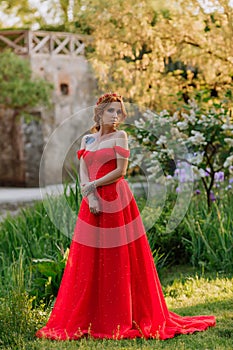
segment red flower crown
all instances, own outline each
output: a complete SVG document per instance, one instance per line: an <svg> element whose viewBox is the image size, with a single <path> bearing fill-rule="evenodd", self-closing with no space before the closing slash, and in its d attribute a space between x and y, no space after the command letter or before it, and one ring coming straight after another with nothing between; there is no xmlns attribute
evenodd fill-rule
<svg viewBox="0 0 233 350"><path fill-rule="evenodd" d="M96 104L98 105L104 100L108 97L117 97L121 98L121 96L116 94L117 93L107 93L103 95L98 99L98 100Z"/></svg>

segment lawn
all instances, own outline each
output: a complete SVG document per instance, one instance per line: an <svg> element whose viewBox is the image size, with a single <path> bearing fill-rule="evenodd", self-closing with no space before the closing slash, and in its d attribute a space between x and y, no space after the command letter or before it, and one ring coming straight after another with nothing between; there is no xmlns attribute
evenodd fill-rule
<svg viewBox="0 0 233 350"><path fill-rule="evenodd" d="M231 218L233 207L232 197L230 196L214 206L209 214L201 201L197 197L190 207L185 219L173 233L169 235L163 234L163 216L155 225L148 235L152 250L157 252L154 257L156 262L167 304L170 310L181 315L215 315L217 320L216 326L205 331L187 335L178 335L174 338L163 341L139 339L131 340L104 340L82 339L78 341L56 341L36 339L34 335L36 330L45 325L50 309L46 307L46 302L53 298L57 291L64 266L64 255L71 239L55 228L45 210L43 203L38 203L32 208L24 209L21 214L16 217L7 217L0 225L1 248L0 253L0 270L1 274L0 293L0 348L7 350L20 350L81 349L85 350L96 349L127 349L131 350L144 349L204 350L233 349L233 281L232 258L232 222ZM60 217L60 227L65 227L66 214L58 201L53 201L50 206L55 217ZM68 199L73 202L74 209L78 209L79 203L75 194ZM153 246L153 242L157 243L159 250ZM71 231L73 226L68 216ZM34 262L39 260L40 264Z"/></svg>
<svg viewBox="0 0 233 350"><path fill-rule="evenodd" d="M198 274L193 268L185 266L178 266L171 269L164 269L161 278L164 292L169 309L182 315L187 315L214 314L217 319L216 327L210 328L206 331L187 335L179 335L174 338L163 341L139 339L114 341L115 340L104 340L82 339L78 341L53 341L49 340L33 339L33 334L28 334L28 341L22 339L19 345L3 348L6 349L31 349L45 350L56 349L80 349L84 350L97 349L125 349L129 350L150 349L178 349L203 350L233 349L233 275L205 274Z"/></svg>

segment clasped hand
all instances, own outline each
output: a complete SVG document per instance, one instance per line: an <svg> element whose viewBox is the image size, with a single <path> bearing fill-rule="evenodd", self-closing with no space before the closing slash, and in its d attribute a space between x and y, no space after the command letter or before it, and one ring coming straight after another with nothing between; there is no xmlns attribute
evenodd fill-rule
<svg viewBox="0 0 233 350"><path fill-rule="evenodd" d="M84 197L88 196L89 208L91 213L92 212L94 214L99 214L100 212L100 206L98 198L94 195L95 188L96 188L94 180L93 182L88 182L82 185L82 187L81 192Z"/></svg>
<svg viewBox="0 0 233 350"><path fill-rule="evenodd" d="M92 192L94 192L96 185L95 187L95 183L93 180L92 182L88 182L82 185L81 193L84 197L89 195Z"/></svg>
<svg viewBox="0 0 233 350"><path fill-rule="evenodd" d="M93 195L88 198L89 204L89 209L91 213L98 215L100 212L100 204L98 199Z"/></svg>

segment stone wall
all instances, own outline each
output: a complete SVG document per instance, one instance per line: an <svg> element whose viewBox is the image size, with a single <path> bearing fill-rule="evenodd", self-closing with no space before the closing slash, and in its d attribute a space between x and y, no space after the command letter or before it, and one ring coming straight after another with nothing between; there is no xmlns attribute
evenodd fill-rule
<svg viewBox="0 0 233 350"><path fill-rule="evenodd" d="M44 140L44 146L49 142L49 147L45 148L44 159L41 165L41 184L45 185L57 183L61 183L61 163L69 171L72 167L72 158L75 154L66 157L62 163L60 158L69 144L71 148L75 140L77 140L80 134L88 130L90 124L90 116L87 117L85 110L92 107L95 102L94 93L96 84L89 64L84 56L48 55L36 55L29 58L34 75L39 76L46 79L54 84L53 101L53 108L49 110L42 110L42 129ZM63 124L62 131L57 131L62 123Z"/></svg>
<svg viewBox="0 0 233 350"><path fill-rule="evenodd" d="M25 164L23 146L21 134L21 128L20 123L15 112L9 109L0 108L0 146L1 150L0 155L0 186L10 186L14 185L19 186L23 186L25 183Z"/></svg>
<svg viewBox="0 0 233 350"><path fill-rule="evenodd" d="M39 182L39 166L44 144L41 122L39 118L28 121L25 121L24 118L18 116L15 111L8 109L0 109L0 145L1 149L0 156L0 186L37 186Z"/></svg>
<svg viewBox="0 0 233 350"><path fill-rule="evenodd" d="M71 149L75 141L79 138L80 133L86 132L92 123L90 120L91 112L88 118L84 110L95 103L94 93L96 85L90 66L83 55L76 56L66 55L37 54L24 57L29 60L34 76L39 76L54 84L54 90L52 100L52 108L46 110L40 107L32 111L36 118L28 122L22 119L17 118L14 111L10 110L0 110L0 144L1 148L0 157L0 186L25 186L27 187L39 185L39 170L41 170L41 184L45 185L59 183L61 182L61 164L63 164L67 171L72 168L72 162L76 154L73 152L61 162L60 158L69 143ZM66 126L62 133L56 133L56 129L70 118L71 122L66 124ZM52 146L44 152L45 158L41 164L41 158L46 145L49 141ZM76 115L75 120L69 117Z"/></svg>
<svg viewBox="0 0 233 350"><path fill-rule="evenodd" d="M28 121L21 118L21 131L23 148L24 150L25 186L30 187L38 186L39 182L39 173L41 156L43 151L44 143L44 139L42 129L42 121L39 112L35 119Z"/></svg>

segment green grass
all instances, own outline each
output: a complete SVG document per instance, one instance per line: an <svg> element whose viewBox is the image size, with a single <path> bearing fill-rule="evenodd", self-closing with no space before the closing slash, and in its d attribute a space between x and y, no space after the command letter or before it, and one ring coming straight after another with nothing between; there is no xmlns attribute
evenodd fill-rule
<svg viewBox="0 0 233 350"><path fill-rule="evenodd" d="M18 334L18 342L16 338L14 343L4 347L5 350L12 349L44 350L57 349L80 349L84 350L97 349L126 349L130 350L147 349L177 349L204 350L233 349L233 276L228 274L223 276L216 274L197 274L191 267L182 267L178 266L168 271L164 270L161 281L167 304L170 310L181 315L215 315L217 319L217 325L205 331L187 335L179 335L174 338L163 341L139 339L114 341L115 340L103 340L83 339L76 341L55 341L38 339L34 337L35 330L43 325L48 316L40 309L30 310L29 303L22 302L22 306L30 314L30 319L21 309L21 314L24 314L22 322L27 322L21 330L22 334ZM18 315L20 305L18 305ZM21 324L17 323L18 328Z"/></svg>
<svg viewBox="0 0 233 350"><path fill-rule="evenodd" d="M183 238L184 243L187 244L186 249L190 251L191 263L196 266L203 265L210 270L226 271L231 272L233 271L233 224L232 218L233 204L233 198L230 193L216 203L215 201L212 205L211 211L208 210L206 203L201 201L202 198L193 200L186 216L180 226L180 229L189 234L184 237Z"/></svg>
<svg viewBox="0 0 233 350"><path fill-rule="evenodd" d="M42 203L37 203L31 208L23 209L19 216L13 218L9 216L0 224L0 237L1 241L0 256L0 271L2 279L0 285L0 349L36 349L41 350L58 349L133 349L190 349L194 350L233 349L233 287L232 262L233 258L232 223L231 217L233 208L233 201L231 197L226 197L220 202L214 205L210 214L206 210L206 204L196 197L192 202L185 219L177 229L169 236L164 233L164 221L170 214L170 207L147 235L152 249L157 248L156 244L165 251L157 250L154 256L162 283L165 297L170 310L181 315L215 315L217 319L216 327L190 335L180 335L165 341L139 339L118 341L85 339L61 342L48 340L41 340L34 337L35 332L45 324L49 314L49 308L46 309L51 297L53 298L59 285L64 262L66 248L70 243L69 235L64 234L60 229L64 227L72 234L74 224L70 218L70 212L63 209L69 207L77 214L81 198L78 187L66 196L66 202L55 199L49 199L45 203L50 214L49 216ZM187 265L181 266L173 266L177 261L196 265L196 269ZM59 219L57 228L50 219L50 215ZM167 265L167 255L173 248L173 256L168 255L169 260Z"/></svg>

